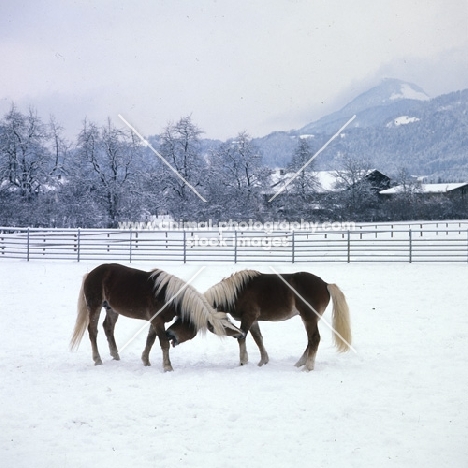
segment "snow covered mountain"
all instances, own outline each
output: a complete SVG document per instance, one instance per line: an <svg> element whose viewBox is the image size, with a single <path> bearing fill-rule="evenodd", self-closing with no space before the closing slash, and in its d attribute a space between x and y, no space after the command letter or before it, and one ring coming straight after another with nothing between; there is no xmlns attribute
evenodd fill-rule
<svg viewBox="0 0 468 468"><path fill-rule="evenodd" d="M340 110L309 124L297 131L298 134L310 134L316 132L332 132L337 130L348 119L354 115L358 116L353 123L353 127L368 127L379 126L400 115L404 115L409 109L413 109L418 104L429 100L430 98L423 89L412 83L405 82L397 79L385 79L378 85L359 95Z"/></svg>
<svg viewBox="0 0 468 468"><path fill-rule="evenodd" d="M378 86L374 87L359 95L340 110L308 124L299 130L275 132L254 141L263 151L265 164L271 167L286 167L290 161L299 138L308 138L313 151L317 151L351 116L357 115L339 140L335 141L316 161L316 169L330 169L338 164L338 154L347 154L367 160L375 167L390 174L404 167L413 173L429 175L434 180L440 179L451 182L468 180L468 89L445 94L431 99L420 86L395 79L386 79Z"/></svg>

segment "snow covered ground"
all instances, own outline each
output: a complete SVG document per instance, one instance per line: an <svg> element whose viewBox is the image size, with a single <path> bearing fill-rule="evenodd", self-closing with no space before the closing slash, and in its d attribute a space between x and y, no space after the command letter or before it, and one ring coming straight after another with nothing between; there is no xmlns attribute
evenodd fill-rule
<svg viewBox="0 0 468 468"><path fill-rule="evenodd" d="M141 334L121 354L121 362L111 361L102 330L98 340L105 365L94 367L86 334L77 353L68 352L68 345L75 319L75 306L82 275L98 263L0 261L0 466L5 467L197 467L468 467L468 376L467 353L468 325L468 264L275 264L279 272L307 270L339 285L346 293L351 310L355 353L336 354L328 327L321 325L322 339L314 371L306 374L293 366L305 347L306 337L300 318L261 325L271 363L261 368L256 365L260 354L250 337L248 343L251 364L239 368L237 342L207 334L170 350L174 373L162 373L160 347L156 343L151 355L153 367L144 367L140 360L146 333ZM193 284L202 291L237 269L258 265L213 264L206 267ZM200 264L161 263L157 265L131 264L142 269L158 267L187 280L200 269ZM117 341L121 346L140 328L141 322L120 318L116 328ZM330 307L323 318L331 321ZM270 272L267 264L258 269Z"/></svg>

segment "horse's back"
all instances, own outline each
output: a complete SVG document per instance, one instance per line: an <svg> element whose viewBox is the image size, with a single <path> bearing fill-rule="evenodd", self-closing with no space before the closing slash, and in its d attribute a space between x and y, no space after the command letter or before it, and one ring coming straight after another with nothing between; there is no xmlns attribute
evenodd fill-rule
<svg viewBox="0 0 468 468"><path fill-rule="evenodd" d="M290 275L291 279L290 284L295 285L300 289L312 291L318 293L327 289L327 284L322 278L308 272L297 272Z"/></svg>
<svg viewBox="0 0 468 468"><path fill-rule="evenodd" d="M152 288L153 282L149 280L151 273L114 263L100 265L92 270L87 276L84 286L84 291L88 302L96 306L101 305L104 301L108 302L111 307L118 304L124 304L129 301L135 306L136 305L147 307L148 298L152 298Z"/></svg>
<svg viewBox="0 0 468 468"><path fill-rule="evenodd" d="M319 277L307 272L299 272L288 274L264 274L251 278L238 297L236 308L241 316L247 310L256 309L259 321L280 320L286 320L299 313L299 309L311 308L307 306L304 308L302 298L311 306L321 313L325 310L329 302L330 298L326 282Z"/></svg>
<svg viewBox="0 0 468 468"><path fill-rule="evenodd" d="M231 312L233 316L237 318L251 316L253 319L263 321L279 321L288 319L297 314L294 308L294 293L277 274L262 274L257 276L251 277L239 292L235 304L235 310Z"/></svg>
<svg viewBox="0 0 468 468"><path fill-rule="evenodd" d="M298 273L283 274L279 275L275 274L264 274L252 278L248 286L248 288L258 289L263 294L271 294L275 295L276 292L283 294L285 290L289 290L293 293L306 294L310 293L319 294L327 291L327 284L322 278L307 272L296 272Z"/></svg>
<svg viewBox="0 0 468 468"><path fill-rule="evenodd" d="M291 279L290 283L294 288L307 302L321 313L324 311L328 304L330 299L330 295L327 288L328 284L320 277L308 272L298 272L291 275Z"/></svg>

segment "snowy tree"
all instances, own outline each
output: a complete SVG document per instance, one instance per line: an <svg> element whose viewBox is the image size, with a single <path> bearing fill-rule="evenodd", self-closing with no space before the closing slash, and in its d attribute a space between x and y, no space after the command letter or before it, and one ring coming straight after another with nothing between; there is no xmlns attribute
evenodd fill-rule
<svg viewBox="0 0 468 468"><path fill-rule="evenodd" d="M314 161L312 160L313 152L308 140L305 138L300 138L295 149L290 163L288 167L289 171L297 175L292 182L291 186L293 193L299 197L304 202L309 202L319 187L319 182L316 175L314 173Z"/></svg>
<svg viewBox="0 0 468 468"><path fill-rule="evenodd" d="M141 146L135 135L116 128L109 118L107 124L100 128L95 124L84 120L83 127L78 137L77 154L81 162L75 165L80 171L79 178L83 184L87 185L85 190L89 193L93 192L95 200L105 208L105 218L102 222L109 227L116 227L118 222L122 217L131 218L138 218L140 214L140 208L138 204L138 164L141 154ZM82 162L87 163L84 167Z"/></svg>
<svg viewBox="0 0 468 468"><path fill-rule="evenodd" d="M200 136L203 132L193 123L190 116L181 118L176 124L169 124L160 136L160 152L163 157L171 166L172 170L165 165L161 166L162 185L166 199L167 210L176 218L181 217L185 219L197 215L202 206L203 202L200 197L195 191L202 196L204 180L207 176L206 164L201 153Z"/></svg>
<svg viewBox="0 0 468 468"><path fill-rule="evenodd" d="M406 167L402 167L398 172L395 180L396 184L401 187L401 192L411 197L415 194L421 192L421 183L416 177L412 176Z"/></svg>
<svg viewBox="0 0 468 468"><path fill-rule="evenodd" d="M392 195L386 202L384 208L388 216L392 219L414 219L418 217L421 211L422 200L421 193L421 183L416 177L412 176L406 167L403 167L398 170L395 180L395 184L399 187L398 192Z"/></svg>
<svg viewBox="0 0 468 468"><path fill-rule="evenodd" d="M377 195L368 179L365 177L371 172L371 167L370 163L367 159L346 154L340 157L340 161L341 169L336 171L337 185L338 191L333 195L332 200L333 205L337 202L341 209L338 210L340 216L350 219L357 220L366 219L369 210L375 208L377 200Z"/></svg>
<svg viewBox="0 0 468 468"><path fill-rule="evenodd" d="M2 200L0 214L3 223L19 225L40 226L54 225L55 213L60 208L58 202L58 194L62 187L65 160L69 145L61 135L62 129L52 117L49 124L45 124L31 107L27 114L23 114L13 105L0 123L0 192Z"/></svg>
<svg viewBox="0 0 468 468"><path fill-rule="evenodd" d="M25 116L12 105L11 109L0 124L0 187L17 192L23 197L30 198L33 194L37 194L53 168L51 157L47 144L48 137L47 128L31 107Z"/></svg>
<svg viewBox="0 0 468 468"><path fill-rule="evenodd" d="M278 198L273 201L280 213L288 219L300 219L301 217L308 216L311 208L316 198L317 191L320 186L318 179L314 171L314 162L312 158L314 154L313 150L307 138L299 138L293 152L291 161L287 167L288 174L291 178L286 179L285 182L291 181L288 185L285 191L280 194Z"/></svg>
<svg viewBox="0 0 468 468"><path fill-rule="evenodd" d="M212 152L210 159L210 175L209 179L210 199L212 210L217 211L220 217L246 218L261 213L263 204L262 195L269 171L262 164L262 155L259 149L252 143L252 139L247 132L241 132L236 137L225 142Z"/></svg>
<svg viewBox="0 0 468 468"><path fill-rule="evenodd" d="M50 147L52 164L50 175L59 178L66 173L65 164L72 145L63 135L63 128L52 115L49 122Z"/></svg>

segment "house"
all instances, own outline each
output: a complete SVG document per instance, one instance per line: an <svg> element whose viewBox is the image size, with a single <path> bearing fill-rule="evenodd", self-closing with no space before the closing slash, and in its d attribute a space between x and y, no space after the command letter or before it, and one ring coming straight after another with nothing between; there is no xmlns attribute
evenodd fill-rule
<svg viewBox="0 0 468 468"><path fill-rule="evenodd" d="M373 192L378 193L382 191L390 188L391 181L390 177L389 177L377 170L373 169L366 174L362 179L367 182L370 186L370 188Z"/></svg>
<svg viewBox="0 0 468 468"><path fill-rule="evenodd" d="M427 197L449 197L453 199L466 200L468 192L468 182L464 182L462 183L449 183L421 184L414 189L412 193ZM378 193L383 196L389 197L404 193L408 190L407 187L401 185L382 190Z"/></svg>
<svg viewBox="0 0 468 468"><path fill-rule="evenodd" d="M337 171L317 171L309 173L313 182L312 191L321 194L339 191L339 176ZM287 172L283 169L276 169L271 176L271 182L270 189L272 193L283 192L290 192L293 187L291 183L297 175L293 172ZM364 182L369 184L371 190L377 193L390 187L391 179L379 171L374 169L367 171L360 181L354 184L359 184Z"/></svg>

